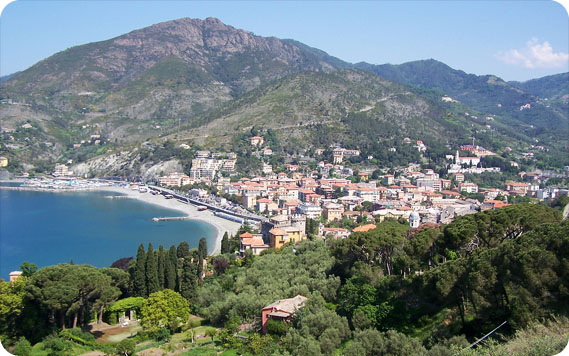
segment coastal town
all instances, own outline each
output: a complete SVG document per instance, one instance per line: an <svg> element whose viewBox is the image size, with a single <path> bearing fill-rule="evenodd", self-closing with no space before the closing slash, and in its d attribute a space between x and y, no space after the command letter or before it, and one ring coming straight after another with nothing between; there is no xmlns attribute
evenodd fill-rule
<svg viewBox="0 0 569 356"><path fill-rule="evenodd" d="M561 173L537 171L518 173L515 180L507 181L500 186L482 188L465 178L486 172L500 173L500 167L483 167L481 163L484 157L496 155L480 146L464 145L457 148L455 154L446 156L447 163L444 177L430 168L422 169L419 163L395 169L358 169L350 162L350 158L359 156L361 151L336 146L316 149L313 157L293 157L290 163L274 166L267 162L274 152L266 145L263 136L251 136L247 142L254 154L263 159L262 174L248 177L236 171L237 153L196 150L188 173L172 172L159 177L157 182L121 182L122 186L150 194L162 194L167 199L175 197L179 202L196 206L200 212L209 208L217 217L241 224L250 224L257 233L242 233L239 252L243 257L248 250L257 255L269 248L279 248L288 243L294 244L313 236L329 239L344 239L354 232L371 230L387 218L407 223L414 230L424 225L432 227L452 222L456 217L499 208L518 202L555 200L559 195L568 195L568 189L546 184L550 178L569 177L569 166ZM74 178L74 173L65 164L56 164L52 180L28 180L26 187L63 190L70 189L89 189L118 183L112 180L83 180ZM420 140L413 142L406 137L405 142L424 154L429 148ZM331 162L322 158L326 150L332 158ZM181 144L180 149L189 150L189 145Z"/></svg>

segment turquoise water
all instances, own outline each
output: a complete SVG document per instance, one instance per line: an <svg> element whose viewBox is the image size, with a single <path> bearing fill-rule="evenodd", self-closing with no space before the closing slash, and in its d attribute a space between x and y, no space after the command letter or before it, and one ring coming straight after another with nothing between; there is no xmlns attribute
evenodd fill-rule
<svg viewBox="0 0 569 356"><path fill-rule="evenodd" d="M17 270L23 261L34 263L40 267L61 263L89 264L99 267L109 266L120 257L135 257L140 242L147 248L149 241L156 250L161 244L166 249L183 241L187 241L191 248L197 248L200 237L206 237L211 252L216 232L215 228L207 223L189 220L158 222L151 221L152 217L183 216L180 212L160 207L134 199L109 199L104 197L119 194L108 192L87 192L59 193L0 190L0 277L6 279L10 271Z"/></svg>

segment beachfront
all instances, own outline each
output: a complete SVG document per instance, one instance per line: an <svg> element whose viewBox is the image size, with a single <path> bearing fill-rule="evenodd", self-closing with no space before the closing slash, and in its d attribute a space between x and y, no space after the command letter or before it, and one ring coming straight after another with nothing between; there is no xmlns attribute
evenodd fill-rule
<svg viewBox="0 0 569 356"><path fill-rule="evenodd" d="M60 184L55 184L53 180L40 181L44 183L39 183L29 180L8 181L14 183L29 184L20 186L0 186L0 189L11 190L27 190L64 193L65 192L94 191L101 191L116 192L141 201L182 212L187 218L205 222L212 226L216 229L216 235L212 246L208 247L212 255L217 254L221 248L221 240L225 232L231 235L236 233L240 226L239 223L221 218L214 215L212 211L207 210L203 211L198 211L197 207L193 205L183 203L175 199L166 199L161 195L155 195L126 187L112 186L108 183L92 182L83 184L75 183L70 185L67 181Z"/></svg>
<svg viewBox="0 0 569 356"><path fill-rule="evenodd" d="M215 216L212 211L207 210L203 211L198 211L196 206L183 203L175 199L166 199L161 195L153 195L149 193L142 193L137 190L114 186L103 186L95 188L98 190L120 193L147 203L154 204L162 207L176 210L181 212L191 219L205 222L216 228L216 235L213 248L211 254L213 255L219 253L221 246L221 240L225 232L231 235L236 233L240 226L239 223L228 220Z"/></svg>

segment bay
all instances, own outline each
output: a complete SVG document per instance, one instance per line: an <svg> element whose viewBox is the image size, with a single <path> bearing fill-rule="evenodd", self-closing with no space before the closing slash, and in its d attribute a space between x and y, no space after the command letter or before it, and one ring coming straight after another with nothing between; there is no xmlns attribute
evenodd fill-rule
<svg viewBox="0 0 569 356"><path fill-rule="evenodd" d="M216 235L216 228L204 222L188 220L157 222L150 221L153 217L174 216L184 216L181 212L161 207L134 199L110 199L105 197L120 194L102 191L53 193L47 192L0 190L0 277L7 280L10 272L18 269L22 262L27 261L35 264L40 267L62 263L88 264L98 267L107 267L119 258L135 256L140 242L147 248L149 241L156 250L161 244L166 249L183 241L187 241L191 248L197 248L200 237L206 237L210 250Z"/></svg>

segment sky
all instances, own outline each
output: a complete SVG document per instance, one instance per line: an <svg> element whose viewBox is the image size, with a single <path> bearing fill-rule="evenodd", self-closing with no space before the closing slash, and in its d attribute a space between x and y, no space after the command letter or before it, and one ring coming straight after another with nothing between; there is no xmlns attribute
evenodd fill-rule
<svg viewBox="0 0 569 356"><path fill-rule="evenodd" d="M480 75L493 74L507 80L521 81L569 71L569 17L564 7L558 3L546 0L534 1L338 1L152 1L116 0L112 1L78 0L55 1L45 0L19 0L8 4L3 10L0 19L0 76L23 70L49 56L73 46L104 40L157 23L184 17L199 18L216 17L226 24L252 32L257 35L291 38L322 50L343 60L354 63L362 61L374 64L398 64L411 61L431 58L444 62L453 68Z"/></svg>

